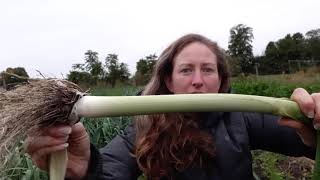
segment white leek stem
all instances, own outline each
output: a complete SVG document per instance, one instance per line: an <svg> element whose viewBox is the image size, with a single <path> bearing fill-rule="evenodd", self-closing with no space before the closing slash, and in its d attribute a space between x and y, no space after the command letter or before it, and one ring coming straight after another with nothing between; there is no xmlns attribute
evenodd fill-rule
<svg viewBox="0 0 320 180"><path fill-rule="evenodd" d="M160 95L138 96L85 96L78 100L74 107L79 117L95 117L116 116L137 115L159 113L182 112L208 112L212 111L225 112L255 112L268 113L288 117L305 121L306 117L301 112L296 102L283 98L277 98L261 96L230 94L180 94L178 95Z"/></svg>
<svg viewBox="0 0 320 180"><path fill-rule="evenodd" d="M50 163L49 168L50 180L64 180L66 171L68 158L67 154L67 150L66 149L64 150L58 151L50 155Z"/></svg>
<svg viewBox="0 0 320 180"><path fill-rule="evenodd" d="M184 112L210 112L214 111L223 112L255 112L268 113L291 118L296 120L300 120L305 122L309 122L309 119L304 116L297 104L289 99L247 95L229 94L181 94L179 95L160 95L138 96L84 96L77 101L73 107L73 116L80 117L95 117L116 116L137 115L157 113ZM66 162L65 152L61 155L53 153L53 158L62 158L58 161ZM63 166L56 163L49 167L52 169L59 168ZM51 180L63 180L63 178L54 178L51 175ZM59 173L64 175L64 172Z"/></svg>

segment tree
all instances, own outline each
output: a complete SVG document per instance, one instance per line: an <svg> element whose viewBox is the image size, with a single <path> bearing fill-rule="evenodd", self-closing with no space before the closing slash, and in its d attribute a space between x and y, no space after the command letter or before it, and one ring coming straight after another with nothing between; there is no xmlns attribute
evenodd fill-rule
<svg viewBox="0 0 320 180"><path fill-rule="evenodd" d="M234 58L230 58L232 57L227 54L226 56L226 60L228 64L231 74L232 77L237 76L240 74L241 74L241 68L239 62L239 60Z"/></svg>
<svg viewBox="0 0 320 180"><path fill-rule="evenodd" d="M94 64L99 60L98 56L98 52L95 52L91 50L87 50L87 52L85 52L85 67L87 71L90 71L91 69L92 64Z"/></svg>
<svg viewBox="0 0 320 180"><path fill-rule="evenodd" d="M129 72L128 65L124 63L120 63L119 74L119 76L120 82L125 83L129 81L130 74Z"/></svg>
<svg viewBox="0 0 320 180"><path fill-rule="evenodd" d="M239 60L240 67L242 72L247 74L253 72L253 59L252 46L251 44L254 37L253 38L252 28L247 26L243 24L239 24L231 28L230 33L230 38L228 47L231 58Z"/></svg>
<svg viewBox="0 0 320 180"><path fill-rule="evenodd" d="M154 54L153 54L146 56L147 57L141 59L136 63L136 67L137 71L136 71L134 79L135 79L135 83L138 85L143 85L147 83L150 79L153 72L154 67L156 63L158 56Z"/></svg>
<svg viewBox="0 0 320 180"><path fill-rule="evenodd" d="M288 73L288 72L293 70L294 69L289 70L289 67L288 60L299 60L310 59L306 56L308 56L308 51L307 49L305 37L301 33L297 32L292 35L288 33L285 37L280 39L276 42L269 42L266 48L265 53L265 61L262 66L270 66L269 68L267 67L263 68L266 70L270 73L276 74L281 73Z"/></svg>
<svg viewBox="0 0 320 180"><path fill-rule="evenodd" d="M26 71L25 68L21 67L17 67L13 69L13 74L15 74L19 76L29 78L29 76Z"/></svg>
<svg viewBox="0 0 320 180"><path fill-rule="evenodd" d="M68 75L68 80L69 80L75 83L80 83L93 85L97 83L97 81L102 79L104 74L104 70L102 64L99 60L98 55L98 53L91 50L89 50L85 52L85 58L84 56L85 63L83 64L80 63L72 65L72 69Z"/></svg>
<svg viewBox="0 0 320 180"><path fill-rule="evenodd" d="M75 71L85 71L85 69L84 64L77 63L79 64L74 64L72 65L72 69Z"/></svg>
<svg viewBox="0 0 320 180"><path fill-rule="evenodd" d="M261 59L260 68L265 72L262 74L273 74L294 72L296 71L314 64L307 64L303 61L298 60L320 60L320 29L314 29L316 30L311 30L307 32L305 36L301 33L297 32L292 35L288 34L283 38L280 39L275 42L269 42L265 50L265 56L259 57L260 61ZM295 64L289 64L287 60L295 60Z"/></svg>
<svg viewBox="0 0 320 180"><path fill-rule="evenodd" d="M294 33L293 35L289 34L287 34L284 38L280 39L275 43L273 48L269 48L271 47L267 46L265 53L268 61L273 61L268 64L274 65L275 69L274 68L274 73L281 73L285 72L288 73L294 69L290 70L288 60L299 60L308 59L307 56L307 51L305 43L305 39L303 35L300 33Z"/></svg>
<svg viewBox="0 0 320 180"><path fill-rule="evenodd" d="M311 30L306 33L306 41L308 52L307 51L309 59L320 60L320 28L318 29Z"/></svg>
<svg viewBox="0 0 320 180"><path fill-rule="evenodd" d="M92 64L90 73L93 77L93 78L98 80L102 78L103 78L104 72L103 65L102 67L102 62L99 61L97 62L93 64Z"/></svg>
<svg viewBox="0 0 320 180"><path fill-rule="evenodd" d="M118 78L119 80L119 64L118 55L114 54L108 54L105 60L105 66L107 70L107 76L106 78L107 82L111 84L113 88L115 85Z"/></svg>
<svg viewBox="0 0 320 180"><path fill-rule="evenodd" d="M297 32L292 35L292 39L294 43L293 50L293 55L295 59L299 60L306 59L306 53L305 38L302 33Z"/></svg>
<svg viewBox="0 0 320 180"><path fill-rule="evenodd" d="M320 39L320 28L312 30L311 30L306 33L306 37L309 39Z"/></svg>
<svg viewBox="0 0 320 180"><path fill-rule="evenodd" d="M1 81L1 85L5 86L5 88L10 88L15 86L16 84L26 82L29 78L29 76L24 67L18 67L14 68L8 67L5 72L1 73L0 76L2 76Z"/></svg>
<svg viewBox="0 0 320 180"><path fill-rule="evenodd" d="M278 74L282 72L283 71L283 67L280 64L282 63L278 60L280 59L279 51L276 43L272 41L267 44L264 57L260 57L260 67L262 74Z"/></svg>
<svg viewBox="0 0 320 180"><path fill-rule="evenodd" d="M268 57L277 59L279 58L278 49L276 43L271 41L272 42L270 42L267 44L265 52L265 56Z"/></svg>
<svg viewBox="0 0 320 180"><path fill-rule="evenodd" d="M301 51L300 53L297 49L298 44L297 46L299 40L295 40L291 34L288 34L284 37L286 38L280 39L277 43L277 45L279 53L280 59L286 61L290 60L294 60L301 59ZM296 32L295 36L297 34Z"/></svg>
<svg viewBox="0 0 320 180"><path fill-rule="evenodd" d="M85 54L85 64L84 66L87 71L95 78L97 78L97 79L103 75L103 68L102 64L99 60L98 55L98 53L91 50L88 50Z"/></svg>
<svg viewBox="0 0 320 180"><path fill-rule="evenodd" d="M90 85L95 83L93 78L92 77L90 73L83 71L70 71L68 75L67 73L67 77L68 81L75 82L73 83L80 84L85 84Z"/></svg>
<svg viewBox="0 0 320 180"><path fill-rule="evenodd" d="M85 63L83 64L80 63L72 65L72 69L68 75L68 80L77 83L85 84L94 85L99 81L104 81L108 84L111 84L113 88L119 79L122 83L126 83L129 79L130 75L128 68L128 65L124 63L119 64L118 55L114 54L108 54L105 60L105 66L100 62L98 57L98 53L91 50L88 50L85 54Z"/></svg>

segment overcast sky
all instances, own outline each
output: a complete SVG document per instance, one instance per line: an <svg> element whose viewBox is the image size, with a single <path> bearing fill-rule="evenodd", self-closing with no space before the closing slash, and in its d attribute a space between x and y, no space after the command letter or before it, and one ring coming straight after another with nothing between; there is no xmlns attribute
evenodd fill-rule
<svg viewBox="0 0 320 180"><path fill-rule="evenodd" d="M184 0L78 0L0 0L0 72L8 67L15 67L20 66L25 67L29 75L33 77L39 77L36 70L41 71L45 76L61 78L71 70L72 64L79 63L84 63L84 53L90 49L99 53L99 58L103 62L108 53L114 53L119 55L119 60L128 64L131 73L135 72L136 62L147 55L156 53L158 56L164 48L177 38L187 33L199 33L217 41L221 47L227 49L229 37L229 30L235 25L242 23L252 27L254 36L253 46L255 55L261 55L269 41L275 41L289 33L300 32L304 34L311 29L320 28L320 0L201 0L190 1Z"/></svg>

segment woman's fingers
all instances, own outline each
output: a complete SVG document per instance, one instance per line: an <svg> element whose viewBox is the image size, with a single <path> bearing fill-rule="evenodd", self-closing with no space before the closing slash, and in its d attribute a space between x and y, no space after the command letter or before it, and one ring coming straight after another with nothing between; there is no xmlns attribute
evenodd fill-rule
<svg viewBox="0 0 320 180"><path fill-rule="evenodd" d="M306 128L304 124L298 121L293 120L285 118L281 118L280 120L279 118L278 124L280 125L289 127L294 129L298 131L304 131L302 130Z"/></svg>
<svg viewBox="0 0 320 180"><path fill-rule="evenodd" d="M83 177L87 171L88 164L90 157L90 143L89 136L86 131L82 123L78 123L72 126L68 126L58 125L47 128L43 128L40 133L36 133L31 136L28 136L25 142L26 151L31 157L33 161L40 169L47 170L48 166L48 158L51 153L68 148L68 169L66 173L71 177Z"/></svg>
<svg viewBox="0 0 320 180"><path fill-rule="evenodd" d="M72 135L71 133L69 137L70 142L74 143L76 145L79 143L81 143L85 140L83 139L90 140L87 138L89 138L87 133L82 123L79 123L75 124L72 128Z"/></svg>
<svg viewBox="0 0 320 180"><path fill-rule="evenodd" d="M311 93L311 97L313 98L315 108L314 109L315 114L314 117L314 124L315 128L319 130L320 128L320 93L313 93L312 95Z"/></svg>
<svg viewBox="0 0 320 180"><path fill-rule="evenodd" d="M49 136L34 136L32 137L28 136L25 142L26 152L31 155L32 154L36 151L43 148L48 147L59 145L66 143L68 140L68 136L57 138Z"/></svg>
<svg viewBox="0 0 320 180"><path fill-rule="evenodd" d="M72 152L73 155L86 159L90 157L90 141L89 136L81 122L79 122L72 127L72 134L70 134L69 139L68 141L70 145L69 147L69 151Z"/></svg>
<svg viewBox="0 0 320 180"><path fill-rule="evenodd" d="M315 112L314 113L315 108L315 104L313 99L310 95L305 89L301 88L296 88L291 96L291 99L298 103L299 106L301 110L306 116L310 118L314 118Z"/></svg>
<svg viewBox="0 0 320 180"><path fill-rule="evenodd" d="M64 144L57 145L55 146L47 147L39 149L31 154L30 155L35 164L41 169L43 170L47 170L48 155L52 153L57 151L62 150L68 147L68 143L64 143Z"/></svg>
<svg viewBox="0 0 320 180"><path fill-rule="evenodd" d="M61 126L56 126L48 128L47 132L47 136L48 135L55 137L63 137L67 136L72 132L72 128L69 126L65 126L59 125Z"/></svg>
<svg viewBox="0 0 320 180"><path fill-rule="evenodd" d="M37 150L45 147L57 145L62 144L67 142L70 134L72 130L70 126L65 126L59 125L61 126L56 126L48 128L43 128L40 133L35 133L27 137L26 141L25 142L25 148L27 153L30 154Z"/></svg>
<svg viewBox="0 0 320 180"><path fill-rule="evenodd" d="M306 125L301 122L290 119L285 118L281 118L278 122L279 125L286 126L295 129L297 133L300 137L305 145L312 147L314 147L316 143L316 139L315 132L312 128L312 127Z"/></svg>
<svg viewBox="0 0 320 180"><path fill-rule="evenodd" d="M279 124L282 125L296 129L297 134L300 136L304 143L305 144L309 146L315 146L316 140L315 131L313 130L315 129L320 130L320 93L315 93L311 95L304 89L302 88L296 88L291 96L291 99L295 101L299 106L302 112L308 117L312 119L313 119L313 123L314 129L312 127L306 125L300 122L291 120L289 119L283 118L279 120Z"/></svg>

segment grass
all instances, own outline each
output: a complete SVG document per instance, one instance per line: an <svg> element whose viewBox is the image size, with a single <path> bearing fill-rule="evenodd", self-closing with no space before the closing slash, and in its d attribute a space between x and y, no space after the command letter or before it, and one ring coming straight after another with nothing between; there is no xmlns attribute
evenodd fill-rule
<svg viewBox="0 0 320 180"><path fill-rule="evenodd" d="M117 96L130 95L134 95L138 93L138 92L143 89L141 87L129 86L117 86L119 87L112 88L98 87L94 87L91 92L92 95L99 96Z"/></svg>
<svg viewBox="0 0 320 180"><path fill-rule="evenodd" d="M247 77L232 78L232 89L234 93L243 94L248 94L278 97L290 97L293 91L297 87L303 87L311 93L314 92L320 92L320 73L312 76L307 74L303 74L303 78L296 74L292 76L286 75L277 75L265 76L257 78L255 76ZM132 121L132 117L117 117L113 118L104 118L94 119L85 118L81 120L84 124L90 136L91 142L97 146L102 147L112 140L116 135L122 133L124 128ZM6 179L11 180L37 180L39 179L44 180L48 179L47 173L40 170L34 166L30 158L27 154L23 154L23 141L20 144L14 151L11 160L11 166L3 172L0 172L0 180ZM287 157L280 155L262 151L257 153L253 152L253 168L260 172L258 176L268 179L288 179L290 174L281 173L277 163ZM91 89L91 94L100 96L105 95L111 96L120 95L134 95L141 90L141 87L125 86L117 87L112 89L103 87L95 87Z"/></svg>
<svg viewBox="0 0 320 180"><path fill-rule="evenodd" d="M254 160L253 161L253 167L254 171L258 174L259 177L261 177L273 180L283 180L290 177L290 175L282 172L281 171L278 167L278 162L285 159L286 157L282 155L270 152L259 150L257 150L252 152Z"/></svg>
<svg viewBox="0 0 320 180"><path fill-rule="evenodd" d="M246 77L234 78L232 81L232 91L233 89L234 93L243 94L260 95L262 96L279 97L285 97L290 98L290 96L294 90L296 88L301 87L305 89L310 93L320 92L320 79L318 80L312 77L309 78L305 77L305 81L297 82L298 81L293 81L284 83L284 77L281 75L276 76L272 75L274 76L266 76L268 77L263 76L258 78L252 76L250 77ZM305 83L309 81L310 81L314 82L310 84Z"/></svg>
<svg viewBox="0 0 320 180"><path fill-rule="evenodd" d="M83 123L86 128L86 129L90 136L90 142L95 145L99 148L102 147L112 140L117 134L122 134L125 127L132 121L132 117L114 117L112 118L98 118L94 119L86 118L82 120Z"/></svg>
<svg viewBox="0 0 320 180"><path fill-rule="evenodd" d="M0 172L0 180L48 180L48 178L47 173L37 168L32 162L31 158L27 154L23 154L23 142L21 142L20 145L15 148L11 155L10 160L9 168L6 169L2 172Z"/></svg>

